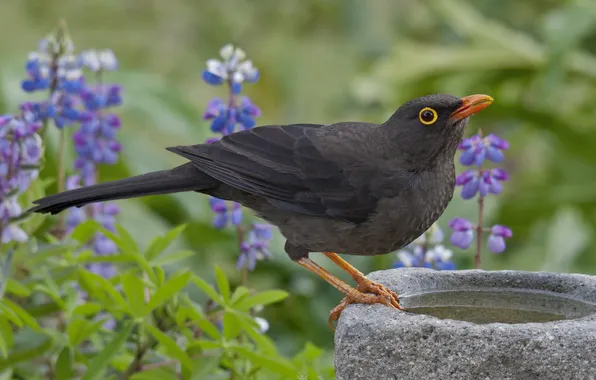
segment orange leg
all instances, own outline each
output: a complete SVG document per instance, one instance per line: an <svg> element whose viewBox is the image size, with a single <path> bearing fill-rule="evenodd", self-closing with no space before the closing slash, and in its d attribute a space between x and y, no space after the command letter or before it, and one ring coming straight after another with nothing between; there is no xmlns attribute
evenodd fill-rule
<svg viewBox="0 0 596 380"><path fill-rule="evenodd" d="M346 296L340 303L340 304L331 311L328 322L330 327L334 330L333 321L337 320L345 307L351 303L373 304L378 303L386 305L397 309L401 309L396 294L383 286L366 279L363 274L358 271L338 256L336 256L361 276L357 278L352 275L359 284L358 289L352 287L323 268L309 258L302 258L297 261L300 265L313 272L332 285ZM347 271L344 266L337 264L341 267Z"/></svg>
<svg viewBox="0 0 596 380"><path fill-rule="evenodd" d="M399 303L399 299L397 294L385 286L370 280L365 277L364 274L334 252L322 252L326 256L342 269L352 276L353 279L357 282L359 291L366 292L389 297L393 306L399 310L403 310Z"/></svg>

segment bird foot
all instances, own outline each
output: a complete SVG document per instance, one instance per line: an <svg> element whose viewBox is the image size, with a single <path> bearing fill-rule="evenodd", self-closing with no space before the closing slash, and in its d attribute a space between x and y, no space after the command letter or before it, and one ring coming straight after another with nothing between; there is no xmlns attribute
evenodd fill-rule
<svg viewBox="0 0 596 380"><path fill-rule="evenodd" d="M344 297L336 307L331 310L328 321L330 328L334 330L333 322L338 320L342 312L348 305L353 303L372 304L382 304L398 310L404 310L400 305L398 295L394 292L385 286L364 278L363 280L359 281L358 288L351 291Z"/></svg>

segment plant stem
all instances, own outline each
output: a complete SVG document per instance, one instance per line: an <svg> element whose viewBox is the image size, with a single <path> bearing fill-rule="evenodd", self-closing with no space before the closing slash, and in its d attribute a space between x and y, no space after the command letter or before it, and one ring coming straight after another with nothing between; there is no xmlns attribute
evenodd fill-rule
<svg viewBox="0 0 596 380"><path fill-rule="evenodd" d="M129 378L134 374L143 370L142 362L144 357L148 351L154 348L158 343L158 341L149 337L147 339L144 343L142 342L144 333L143 332L144 330L141 325L138 326L135 355L133 360L121 375L119 380L125 380ZM164 326L163 320L160 318L155 318L156 326L160 331L165 332L168 328L168 326Z"/></svg>
<svg viewBox="0 0 596 380"><path fill-rule="evenodd" d="M144 368L141 366L142 360L144 356L148 350L150 348L148 344L140 344L140 342L137 342L137 349L135 353L135 356L133 360L120 377L121 380L125 380L132 376L135 373L140 371Z"/></svg>
<svg viewBox="0 0 596 380"><path fill-rule="evenodd" d="M483 234L484 230L483 227L484 201L484 197L479 194L478 199L478 219L476 227L476 251L474 259L474 269L480 269L481 263L481 257L483 238ZM481 182L482 176L483 170L481 166L478 169L478 177ZM483 135L481 128L478 131L478 135L481 139Z"/></svg>
<svg viewBox="0 0 596 380"><path fill-rule="evenodd" d="M478 199L478 223L476 227L477 237L476 246L476 250L474 264L474 269L479 269L481 265L481 255L483 238L483 234L484 230L482 226L483 221L484 197L480 196Z"/></svg>
<svg viewBox="0 0 596 380"><path fill-rule="evenodd" d="M66 133L63 127L60 131L60 137L58 151L58 193L64 191L65 187L65 169L64 160L66 141ZM60 213L58 220L58 224L56 230L57 233L56 238L62 239L64 233L65 213Z"/></svg>
<svg viewBox="0 0 596 380"><path fill-rule="evenodd" d="M422 255L418 266L420 267L424 267L424 265L426 257L427 252L429 248L429 244L428 241L430 238L426 231L424 234L427 234L425 241L422 246Z"/></svg>
<svg viewBox="0 0 596 380"><path fill-rule="evenodd" d="M228 79L227 82L229 92L228 105L228 110L235 109L237 105L236 102L236 97L233 91L233 83L231 79ZM244 240L245 231L242 226L238 225L236 228L236 232L238 244L239 248ZM247 279L248 271L245 266L242 270L242 284L247 287ZM226 124L224 132L227 132L227 126Z"/></svg>

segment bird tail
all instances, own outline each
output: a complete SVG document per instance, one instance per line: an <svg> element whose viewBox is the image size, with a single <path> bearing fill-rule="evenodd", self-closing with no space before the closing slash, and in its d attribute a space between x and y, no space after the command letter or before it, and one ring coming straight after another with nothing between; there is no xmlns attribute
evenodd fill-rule
<svg viewBox="0 0 596 380"><path fill-rule="evenodd" d="M48 196L33 202L37 205L27 211L30 212L56 214L70 207L80 207L90 203L160 194L165 194L189 191L205 190L216 185L216 180L194 167L190 162L178 167L168 170L154 172L119 180L79 188Z"/></svg>

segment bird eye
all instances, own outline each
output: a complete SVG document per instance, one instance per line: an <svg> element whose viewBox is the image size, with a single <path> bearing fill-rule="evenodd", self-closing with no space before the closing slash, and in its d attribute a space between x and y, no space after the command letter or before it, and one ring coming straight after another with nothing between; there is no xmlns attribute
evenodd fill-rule
<svg viewBox="0 0 596 380"><path fill-rule="evenodd" d="M419 119L423 124L428 125L435 123L438 118L438 114L437 113L434 109L428 107L424 107L420 112L419 115Z"/></svg>

